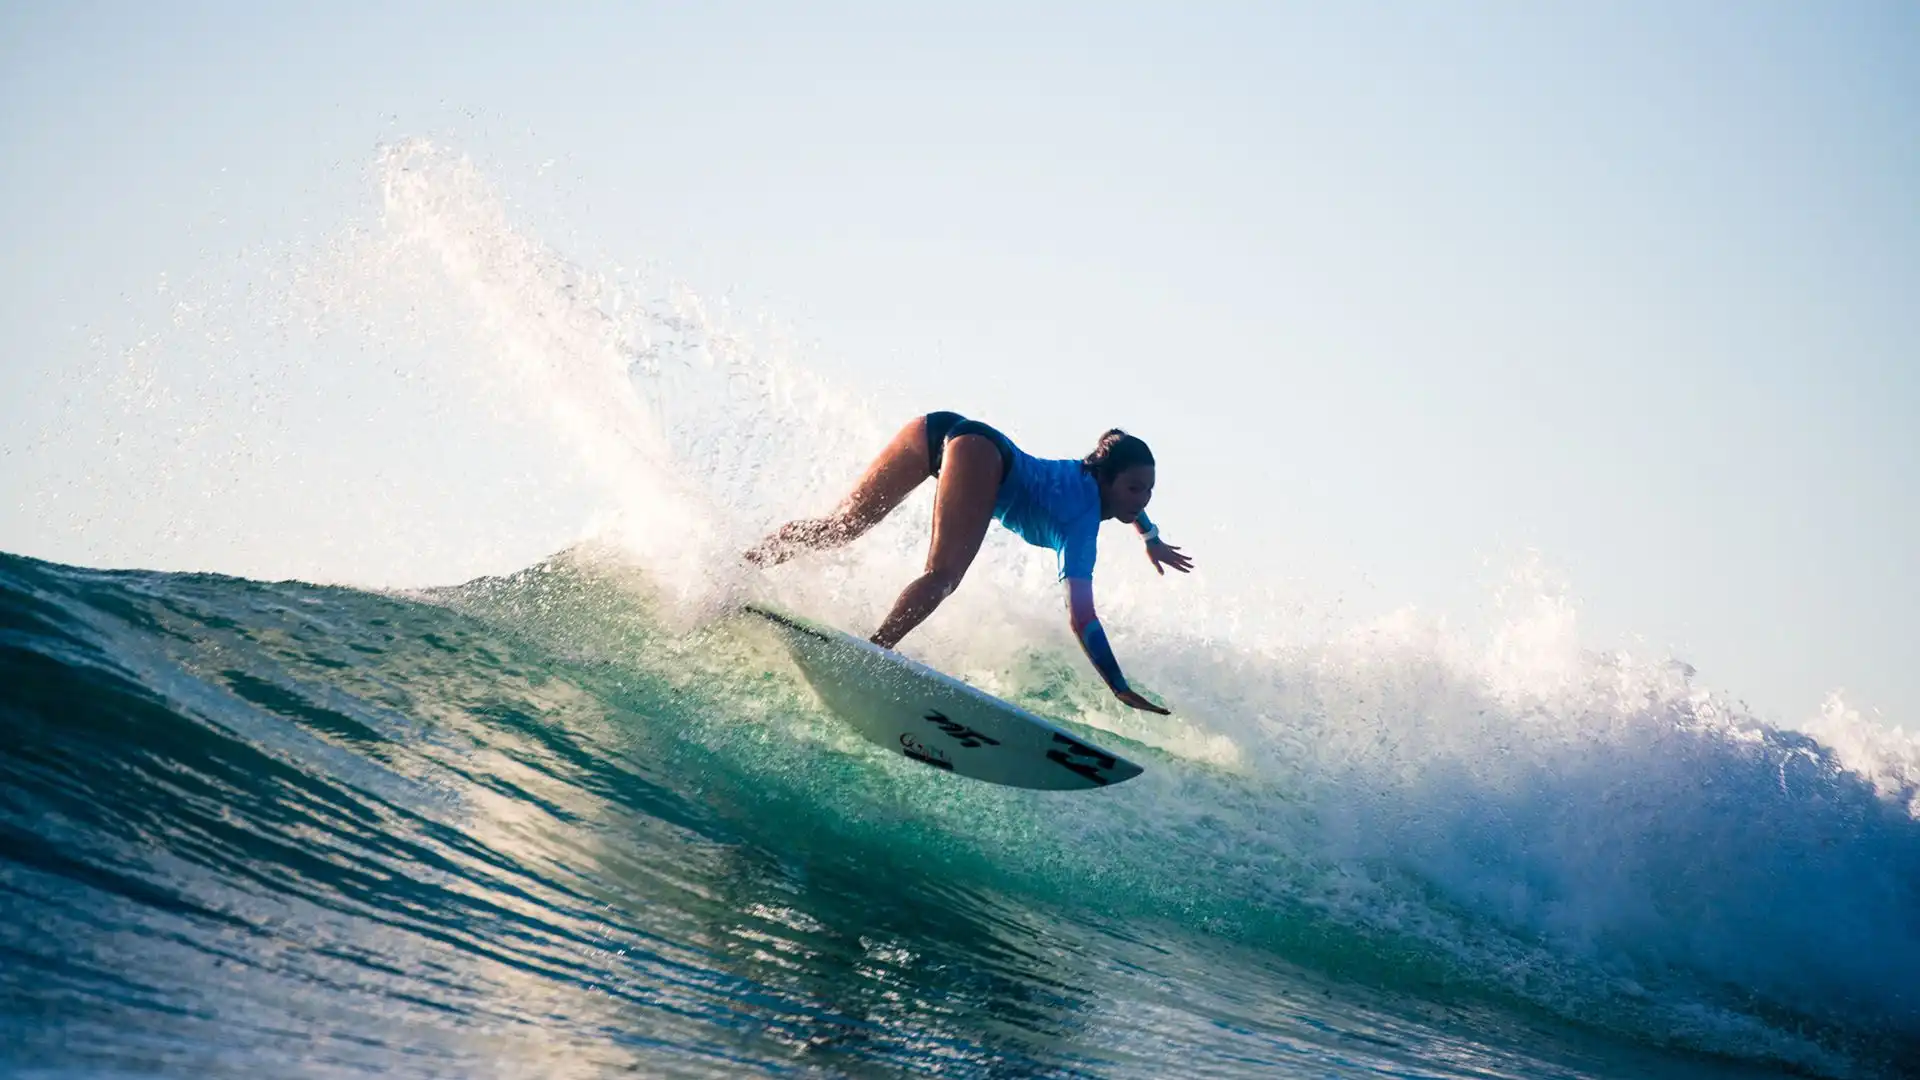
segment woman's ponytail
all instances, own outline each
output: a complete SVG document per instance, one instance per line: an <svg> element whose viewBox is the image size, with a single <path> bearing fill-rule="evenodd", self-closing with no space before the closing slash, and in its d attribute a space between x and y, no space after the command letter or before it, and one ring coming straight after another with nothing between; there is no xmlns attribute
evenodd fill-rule
<svg viewBox="0 0 1920 1080"><path fill-rule="evenodd" d="M1155 464L1151 450L1144 441L1118 428L1107 430L1100 438L1093 451L1083 459L1082 464L1103 485L1110 483L1118 474L1136 466Z"/></svg>

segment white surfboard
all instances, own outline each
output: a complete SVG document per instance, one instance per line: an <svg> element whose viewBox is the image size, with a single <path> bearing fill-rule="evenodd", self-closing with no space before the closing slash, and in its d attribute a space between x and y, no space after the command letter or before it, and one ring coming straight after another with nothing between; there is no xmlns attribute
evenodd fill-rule
<svg viewBox="0 0 1920 1080"><path fill-rule="evenodd" d="M843 632L760 606L748 604L744 610L767 621L780 632L802 673L828 708L873 742L933 768L1002 785L1045 790L1073 790L1108 786L1139 775L1144 769L1040 717L910 659Z"/></svg>

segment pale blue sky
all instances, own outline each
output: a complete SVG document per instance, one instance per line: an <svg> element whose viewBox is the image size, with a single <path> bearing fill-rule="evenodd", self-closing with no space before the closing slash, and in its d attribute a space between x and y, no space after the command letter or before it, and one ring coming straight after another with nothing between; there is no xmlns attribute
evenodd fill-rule
<svg viewBox="0 0 1920 1080"><path fill-rule="evenodd" d="M1480 602L1484 562L1533 546L1569 576L1594 645L1644 638L1776 720L1806 717L1832 687L1910 727L1920 715L1920 671L1910 646L1920 608L1920 443L1910 422L1920 398L1920 13L1915 4L983 5L404 5L13 4L0 11L0 341L0 549L77 562L140 545L89 546L38 510L52 468L33 447L75 369L146 317L157 279L215 273L234 250L305 243L366 212L368 165L380 140L425 134L473 155L553 244L585 260L647 261L797 326L830 376L988 417L1041 454L1074 454L1109 422L1147 435L1164 461L1156 517L1191 539L1214 571L1304 581L1369 613L1406 605L1462 613ZM194 562L190 547L154 547L152 564Z"/></svg>

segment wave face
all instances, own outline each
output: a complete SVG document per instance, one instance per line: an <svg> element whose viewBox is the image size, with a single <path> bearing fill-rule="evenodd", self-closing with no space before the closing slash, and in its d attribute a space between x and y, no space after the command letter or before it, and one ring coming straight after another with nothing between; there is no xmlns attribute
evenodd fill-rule
<svg viewBox="0 0 1920 1080"><path fill-rule="evenodd" d="M1147 775L1108 792L1052 798L953 780L868 746L819 709L765 631L725 617L690 626L666 617L643 572L583 549L509 577L409 596L201 575L78 570L11 556L0 559L0 953L0 1065L47 1075L602 1075L887 1075L909 1070L964 1076L1709 1076L1778 1068L1823 1075L1896 1075L1920 1045L1912 991L1920 831L1909 809L1807 737L1732 725L1657 699L1625 702L1569 740L1562 719L1522 713L1481 721L1481 754L1454 755L1458 726L1401 753L1376 726L1334 748L1342 695L1369 699L1368 715L1458 715L1468 687L1399 659L1318 672L1191 656L1192 679L1291 688L1302 721L1224 755L1215 744L1128 738ZM1083 726L1063 656L1035 654L1000 674L1003 691Z"/></svg>

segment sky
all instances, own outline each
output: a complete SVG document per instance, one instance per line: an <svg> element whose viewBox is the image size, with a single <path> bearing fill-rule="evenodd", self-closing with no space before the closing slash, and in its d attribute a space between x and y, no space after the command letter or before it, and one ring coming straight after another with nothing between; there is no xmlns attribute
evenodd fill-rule
<svg viewBox="0 0 1920 1080"><path fill-rule="evenodd" d="M1920 610L1920 440L1909 420L1920 398L1920 6L1755 4L422 4L13 4L0 14L0 550L71 562L422 584L521 566L567 540L515 511L525 486L488 496L419 495L493 539L446 558L417 543L372 556L380 530L301 551L273 531L327 533L322 497L244 475L180 480L223 506L153 527L109 507L144 482L116 464L111 430L67 438L98 388L83 375L166 324L182 294L233 285L266 253L313 246L371 213L370 169L383 143L423 136L471 157L533 232L585 265L659 265L704 295L789 325L819 372L921 410L951 407L989 420L1044 457L1076 455L1113 423L1148 437L1162 463L1154 517L1216 576L1315 588L1364 616L1406 606L1469 618L1502 568L1531 550L1566 580L1590 640L1676 654L1767 719L1801 719L1838 688L1856 708L1911 729L1920 717L1920 671L1910 644ZM370 384L313 391L306 444L348 477L391 448L354 434ZM325 344L285 340L318 377ZM445 440L413 433L407 456L429 458ZM231 535L238 506L259 532L245 545Z"/></svg>

